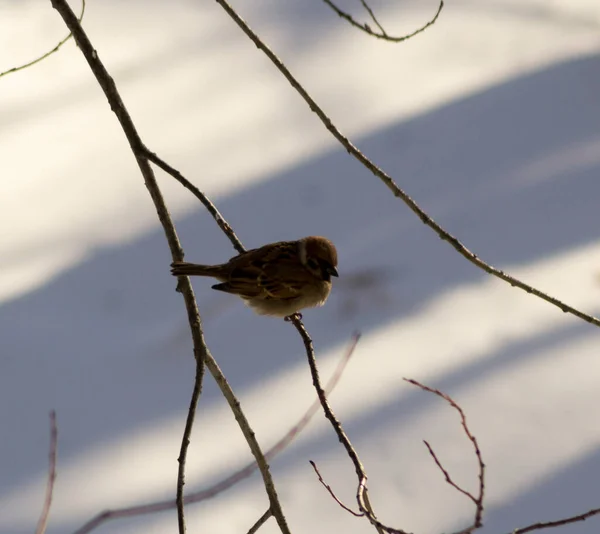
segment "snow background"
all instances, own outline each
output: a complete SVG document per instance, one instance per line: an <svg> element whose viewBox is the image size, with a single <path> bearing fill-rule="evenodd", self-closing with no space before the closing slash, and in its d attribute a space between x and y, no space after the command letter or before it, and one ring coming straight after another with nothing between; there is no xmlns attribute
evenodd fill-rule
<svg viewBox="0 0 600 534"><path fill-rule="evenodd" d="M366 465L372 502L382 522L416 532L451 532L471 522L473 506L445 483L421 442L427 438L456 480L475 490L476 462L454 414L445 404L401 381L407 375L450 393L465 409L487 465L485 533L496 533L541 520L549 520L599 507L600 443L597 409L600 399L600 331L477 270L433 234L375 178L346 154L273 67L215 3L184 0L169 3L133 0L129 2L88 2L84 27L116 83L145 143L210 195L247 247L316 233L330 237L339 248L341 277L326 307L304 313L326 379L357 328L365 334L330 401ZM170 256L147 191L122 133L79 50L71 43L40 65L0 79L0 151L2 235L0 257L0 533L21 534L35 529L46 481L49 409L57 409L59 432L58 474L48 533L71 532L101 510L174 497L179 446L195 370L184 307L168 269ZM346 135L395 178L421 206L483 259L588 312L600 315L600 128L600 5L592 0L552 1L449 1L437 24L423 35L399 45L380 42L349 27L320 2L237 2L238 10L290 68ZM315 397L301 342L290 324L255 316L234 298L211 291L206 280L193 281L210 348L235 390L262 444L267 449L301 416ZM292 531L370 532L372 527L340 510L319 484L307 460L314 459L340 498L352 505L356 479L351 464L320 413L305 431L271 466ZM211 486L251 460L249 450L220 394L207 375L189 453L186 492ZM67 31L48 1L23 0L0 4L0 71L22 63L51 48ZM188 531L244 533L267 508L267 500L258 474L218 497L187 508ZM196 200L172 179L156 171L190 261L221 262L233 254L231 246ZM372 3L389 33L408 33L433 16L435 1ZM104 524L96 533L176 533L176 511ZM598 533L598 518L561 529L560 533ZM272 519L260 531L278 532ZM351 9L365 21L357 1Z"/></svg>

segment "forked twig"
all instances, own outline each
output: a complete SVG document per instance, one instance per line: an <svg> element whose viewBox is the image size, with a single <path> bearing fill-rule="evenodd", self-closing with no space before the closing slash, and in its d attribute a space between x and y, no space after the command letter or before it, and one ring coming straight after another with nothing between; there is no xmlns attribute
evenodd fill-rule
<svg viewBox="0 0 600 534"><path fill-rule="evenodd" d="M387 33L383 27L379 22L372 9L366 1L367 0L360 0L363 7L369 14L371 18L380 31L383 36L388 37ZM437 18L436 14L433 21ZM442 0L441 5L443 5L443 0ZM441 7L438 9L441 10ZM438 13L439 15L439 10Z"/></svg>
<svg viewBox="0 0 600 534"><path fill-rule="evenodd" d="M328 419L336 434L346 451L354 466L358 481L356 496L359 509L364 515L379 531L383 530L391 534L408 534L406 531L387 526L380 522L377 518L368 500L367 477L366 472L358 455L347 435L328 402L326 394L321 384L318 368L316 362L312 340L299 318L297 314L290 318L303 340L305 347L313 383L326 418Z"/></svg>
<svg viewBox="0 0 600 534"><path fill-rule="evenodd" d="M49 463L47 482L44 503L40 517L36 529L36 534L44 534L46 530L47 526L52 502L54 485L56 478L57 446L58 440L58 432L56 420L56 414L54 410L49 413L50 423Z"/></svg>
<svg viewBox="0 0 600 534"><path fill-rule="evenodd" d="M478 463L478 474L479 484L477 498L456 484L452 479L435 454L429 443L425 441L425 444L439 469L442 471L447 482L453 487L466 496L471 499L475 506L475 510L474 519L472 525L454 534L469 534L474 530L482 526L482 519L484 507L485 481L485 467L477 439L472 433L468 425L465 413L459 405L448 395L439 390L425 385L413 379L404 378L405 381L416 386L425 391L433 394L443 399L453 408L458 412L464 432L473 446L475 455Z"/></svg>
<svg viewBox="0 0 600 534"><path fill-rule="evenodd" d="M444 6L443 0L441 0L437 10L433 18L424 25L411 33L403 36L392 36L388 35L376 18L373 11L365 0L360 0L363 6L379 29L380 33L372 30L368 24L362 24L355 20L351 15L340 8L330 0L323 0L337 15L346 20L349 24L374 37L387 41L397 43L405 41L421 33L434 24L437 20Z"/></svg>

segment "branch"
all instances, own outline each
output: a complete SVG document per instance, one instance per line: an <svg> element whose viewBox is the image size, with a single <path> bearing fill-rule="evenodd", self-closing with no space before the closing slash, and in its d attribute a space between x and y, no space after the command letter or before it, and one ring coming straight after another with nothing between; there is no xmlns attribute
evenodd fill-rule
<svg viewBox="0 0 600 534"><path fill-rule="evenodd" d="M47 52L41 56L25 64L12 68L0 73L0 78L4 76L18 71L23 70L40 62L56 52L72 37L72 33L69 33L66 37L59 42L53 49ZM85 0L82 0L82 7L81 12L78 18L79 22L81 22L83 18L85 11L86 3L85 5Z"/></svg>
<svg viewBox="0 0 600 534"><path fill-rule="evenodd" d="M484 508L485 478L485 466L477 440L470 430L463 410L450 396L437 389L426 386L415 380L404 378L404 380L414 385L427 392L432 393L446 401L449 405L457 411L460 417L462 426L467 438L471 441L478 464L478 474L479 484L477 497L475 497L469 492L454 483L446 469L445 470L427 441L425 443L433 459L444 475L447 482L453 487L466 496L471 499L475 506L475 513L472 525L454 534L469 534L483 525L482 518Z"/></svg>
<svg viewBox="0 0 600 534"><path fill-rule="evenodd" d="M335 494L330 486L326 484L321 475L314 461L310 460L309 462L313 468L318 478L320 483L325 487L331 496L342 508L356 517L363 517L364 513L360 512L356 512L344 504Z"/></svg>
<svg viewBox="0 0 600 534"><path fill-rule="evenodd" d="M214 218L220 228L230 240L234 248L240 253L244 252L245 248L230 226L220 213L214 204L193 184L188 180L177 170L171 166L154 153L149 150L144 146L142 150L148 160L154 163L165 172L170 175L196 196Z"/></svg>
<svg viewBox="0 0 600 534"><path fill-rule="evenodd" d="M443 0L441 0L438 8L433 18L424 25L411 33L404 36L392 36L388 35L376 18L373 11L365 0L360 0L363 6L379 29L380 33L373 31L367 23L362 24L358 22L348 13L342 10L330 0L323 0L334 12L353 26L374 37L391 42L398 43L409 39L424 31L436 22L444 6Z"/></svg>
<svg viewBox="0 0 600 534"><path fill-rule="evenodd" d="M313 345L310 336L296 313L295 315L291 316L291 321L294 325L302 338L305 346L308 361L314 386L325 415L331 424L339 440L344 447L354 466L358 481L356 498L360 512L364 514L368 519L379 531L383 530L391 534L407 534L406 531L387 526L380 522L375 515L371 506L368 500L367 477L366 472L357 453L339 421L336 417L328 402L325 392L321 384L318 369L316 363Z"/></svg>
<svg viewBox="0 0 600 534"><path fill-rule="evenodd" d="M361 3L366 11L368 12L371 18L375 24L380 30L382 35L387 37L387 33L376 17L373 10L365 0L361 0ZM440 7L438 11L438 14L443 4L443 0L441 0ZM433 20L434 20L438 17L437 13ZM364 25L365 27L369 27L365 24Z"/></svg>
<svg viewBox="0 0 600 534"><path fill-rule="evenodd" d="M57 449L58 433L56 419L56 414L54 410L52 410L49 415L50 421L50 433L49 456L49 464L46 491L43 508L36 529L36 534L44 534L46 530L52 501L54 485L56 477L56 469Z"/></svg>
<svg viewBox="0 0 600 534"><path fill-rule="evenodd" d="M524 527L518 528L512 531L511 534L524 534L531 531L562 526L572 523L583 521L593 516L600 514L600 507L581 514L567 518L548 522L540 522Z"/></svg>
<svg viewBox="0 0 600 534"><path fill-rule="evenodd" d="M170 510L176 508L176 501L171 500L161 501L101 512L83 525L73 534L87 534L105 522L112 519L128 518ZM251 462L243 468L221 481L204 490L193 492L184 497L184 504L191 504L207 500L225 491L254 473L258 467L257 462ZM266 452L265 459L270 460L287 447L304 429L321 406L318 398L309 408L298 422L288 430L285 435ZM354 351L361 334L355 333L349 347L340 360L326 386L326 393L331 393L339 381Z"/></svg>
<svg viewBox="0 0 600 534"><path fill-rule="evenodd" d="M179 534L185 534L184 498L185 472L187 453L189 447L196 409L201 392L204 370L204 365L198 361L195 370L195 375L194 384L187 415L178 460L178 467L176 493L176 500Z"/></svg>
<svg viewBox="0 0 600 534"><path fill-rule="evenodd" d="M531 286L483 261L456 238L437 223L402 189L395 183L391 176L365 156L348 138L344 136L278 57L258 36L225 0L215 0L226 12L250 39L271 61L305 101L327 129L346 150L351 155L387 186L394 195L399 198L420 218L423 223L434 231L442 240L446 241L461 255L470 262L484 271L557 307L565 313L569 313L595 326L600 326L600 319L579 310Z"/></svg>
<svg viewBox="0 0 600 534"><path fill-rule="evenodd" d="M471 501L477 505L477 501L475 497L468 491L464 489L453 481L447 470L443 466L429 443L425 439L424 442L425 445L437 466L442 472L445 478L446 482L458 491L469 498Z"/></svg>
<svg viewBox="0 0 600 534"><path fill-rule="evenodd" d="M271 509L269 508L257 521L250 529L247 534L255 534L264 523L273 515Z"/></svg>
<svg viewBox="0 0 600 534"><path fill-rule="evenodd" d="M183 471L197 401L201 390L205 362L227 400L259 466L272 511L283 534L289 534L289 529L280 504L268 466L256 438L231 389L205 343L200 317L189 277L181 276L178 282L178 287L184 298L193 341L194 353L197 368L194 388L179 457L180 466L177 491L179 534L185 531L182 488L183 484ZM65 0L50 0L53 6L61 15L92 70L123 130L134 154L148 190L154 203L170 249L173 261L181 261L184 255L176 231L147 157L148 153L119 94L113 79L109 75L75 15Z"/></svg>
<svg viewBox="0 0 600 534"><path fill-rule="evenodd" d="M213 377L217 383L228 403L253 454L263 477L263 482L270 501L271 510L276 519L283 534L290 534L289 528L279 501L273 480L269 470L269 466L253 431L250 426L248 421L241 409L239 402L215 360L211 357L206 359L206 364Z"/></svg>

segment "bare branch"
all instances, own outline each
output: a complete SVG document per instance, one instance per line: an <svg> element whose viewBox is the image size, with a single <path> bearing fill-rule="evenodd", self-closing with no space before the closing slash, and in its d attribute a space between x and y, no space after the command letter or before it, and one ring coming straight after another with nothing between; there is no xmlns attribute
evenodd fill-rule
<svg viewBox="0 0 600 534"><path fill-rule="evenodd" d="M255 534L264 523L273 515L271 509L269 508L257 521L250 529L247 534Z"/></svg>
<svg viewBox="0 0 600 534"><path fill-rule="evenodd" d="M321 483L327 490L333 499L344 509L353 515L357 517L363 517L364 513L360 512L356 512L344 504L335 494L330 486L326 484L321 475L314 461L310 460L309 462L313 468L318 478Z"/></svg>
<svg viewBox="0 0 600 534"><path fill-rule="evenodd" d="M119 121L134 154L148 190L154 203L170 249L173 261L181 261L184 255L176 231L148 160L146 149L120 96L113 79L109 75L75 15L65 0L50 0L53 6L60 14L82 52ZM181 276L178 282L178 287L184 297L191 331L197 368L194 389L186 423L186 435L190 434L195 411L195 403L200 393L205 362L227 400L259 466L272 511L283 534L289 534L289 528L281 507L267 463L254 434L234 394L205 343L201 320L190 281L188 277ZM178 508L179 530L183 534L185 527L181 486L183 477L178 475ZM184 464L189 439L184 435L182 443L179 461Z"/></svg>
<svg viewBox="0 0 600 534"><path fill-rule="evenodd" d="M356 497L359 509L377 529L381 529L391 534L407 534L406 531L387 526L380 522L377 518L368 502L367 477L366 472L357 453L339 421L336 417L328 402L325 392L321 384L318 369L316 363L312 340L299 317L296 313L290 319L303 339L304 344L314 386L325 415L331 424L339 440L344 447L354 466L358 481Z"/></svg>
<svg viewBox="0 0 600 534"><path fill-rule="evenodd" d="M197 404L201 393L204 370L204 364L196 364L196 373L192 395L191 397L178 459L178 467L176 493L176 502L178 514L178 526L180 534L185 534L184 503L184 495L183 491L185 483L185 472L187 453L189 447L193 425L195 418Z"/></svg>
<svg viewBox="0 0 600 534"><path fill-rule="evenodd" d="M424 444L425 444L430 454L433 458L436 464L443 474L447 483L453 487L458 491L469 498L471 501L477 505L477 501L473 495L469 492L465 490L453 481L447 470L443 466L439 460L437 456L428 442L424 439Z"/></svg>
<svg viewBox="0 0 600 534"><path fill-rule="evenodd" d="M43 508L36 529L36 534L44 534L46 530L53 496L53 492L56 476L57 447L58 433L56 419L56 414L54 410L52 410L49 415L50 421L50 433L49 456L49 464L46 491Z"/></svg>
<svg viewBox="0 0 600 534"><path fill-rule="evenodd" d="M387 37L387 34L385 30L379 22L374 13L372 9L366 1L367 0L361 0L361 3L366 11L368 12L371 18L375 24L379 29L380 30L382 35ZM434 18L434 22L437 17L437 14ZM440 5L439 11L440 9L441 11L441 6ZM443 5L443 1L440 4Z"/></svg>
<svg viewBox="0 0 600 534"><path fill-rule="evenodd" d="M112 519L128 518L170 510L176 508L176 501L171 499L101 512L78 529L74 534L87 534L105 522ZM184 504L198 503L220 494L251 475L259 468L257 462L251 462L243 468L209 488L191 493L184 497ZM265 459L270 460L287 447L304 429L321 406L318 398L309 408L298 422L288 430L285 435L266 452ZM354 351L361 334L355 333L349 347L343 355L328 382L326 388L327 394L331 393L339 381Z"/></svg>
<svg viewBox="0 0 600 534"><path fill-rule="evenodd" d="M432 393L446 401L449 405L457 411L461 420L461 424L466 435L473 445L474 451L478 464L478 474L479 484L477 497L466 491L453 482L447 471L442 466L429 444L424 442L428 449L434 460L443 473L448 483L453 487L471 499L475 506L475 513L472 525L454 534L469 534L474 530L482 526L482 518L484 507L485 479L485 466L477 440L470 430L463 410L450 396L437 389L426 386L416 380L404 378L404 380L414 385L427 392Z"/></svg>
<svg viewBox="0 0 600 534"><path fill-rule="evenodd" d="M245 415L241 409L240 404L234 393L214 358L211 357L206 359L206 365L227 401L254 456L263 477L263 482L270 501L271 509L283 534L291 534L281 507L267 461Z"/></svg>
<svg viewBox="0 0 600 534"><path fill-rule="evenodd" d="M593 516L600 514L600 507L575 516L554 521L546 522L540 522L524 527L518 528L512 531L511 534L524 534L531 531L544 529L567 525L567 524L584 521Z"/></svg>
<svg viewBox="0 0 600 534"><path fill-rule="evenodd" d="M424 224L430 228L443 240L447 242L461 255L470 262L484 271L557 307L565 313L569 313L595 326L600 326L600 319L577 309L531 286L483 261L456 238L442 227L430 216L402 189L395 183L392 177L368 158L346 137L340 131L278 57L260 38L225 0L215 0L227 13L250 39L272 62L318 117L326 128L346 150L350 154L387 186L394 195L402 200L421 220Z"/></svg>
<svg viewBox="0 0 600 534"><path fill-rule="evenodd" d="M196 196L206 208L213 217L220 228L230 240L235 249L240 253L246 251L241 242L231 227L223 217L213 203L193 184L188 180L177 170L171 166L154 153L150 151L144 146L142 150L146 157L160 168L179 182Z"/></svg>
<svg viewBox="0 0 600 534"><path fill-rule="evenodd" d="M424 25L411 33L403 36L389 36L378 21L373 11L365 0L360 0L363 6L379 29L380 33L372 30L368 24L364 23L362 24L358 22L348 13L342 10L330 0L323 0L337 15L346 20L349 24L374 37L387 41L397 43L407 40L421 33L434 24L437 20L444 6L443 0L441 0L437 10L433 18Z"/></svg>
<svg viewBox="0 0 600 534"><path fill-rule="evenodd" d="M49 51L37 58L25 64L12 68L0 73L0 78L11 73L17 72L23 70L40 62L56 52L72 37L72 33L69 33L66 37L61 40L53 49ZM85 0L82 0L82 5L81 12L78 18L79 22L81 22L83 18L85 11L86 3L85 5Z"/></svg>

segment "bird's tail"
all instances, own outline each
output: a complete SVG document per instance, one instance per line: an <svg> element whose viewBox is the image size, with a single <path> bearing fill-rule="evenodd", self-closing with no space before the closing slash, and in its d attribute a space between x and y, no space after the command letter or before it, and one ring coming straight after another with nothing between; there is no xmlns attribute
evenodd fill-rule
<svg viewBox="0 0 600 534"><path fill-rule="evenodd" d="M172 275L177 276L184 275L203 276L219 278L221 271L220 266L203 265L185 262L175 262L171 264L171 271Z"/></svg>

